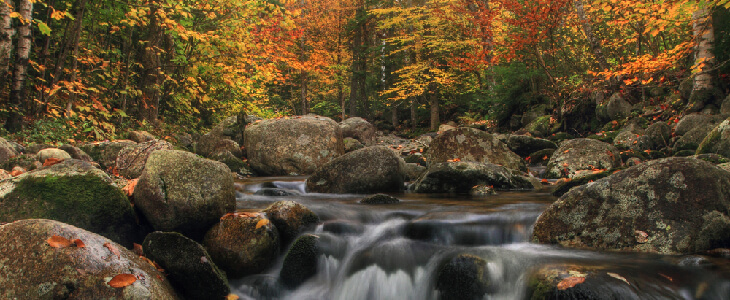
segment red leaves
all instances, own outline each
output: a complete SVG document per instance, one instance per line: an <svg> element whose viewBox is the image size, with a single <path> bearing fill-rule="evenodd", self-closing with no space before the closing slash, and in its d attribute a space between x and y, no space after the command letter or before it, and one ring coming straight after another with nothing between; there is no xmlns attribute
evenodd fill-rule
<svg viewBox="0 0 730 300"><path fill-rule="evenodd" d="M253 218L258 217L262 214L255 212L235 212L233 213L228 213L221 217L220 219L221 221L227 219L229 219L237 217L248 217Z"/></svg>
<svg viewBox="0 0 730 300"><path fill-rule="evenodd" d="M117 288L122 288L130 285L136 282L137 278L135 275L131 274L119 274L112 278L107 284L112 287Z"/></svg>
<svg viewBox="0 0 730 300"><path fill-rule="evenodd" d="M462 161L458 158L453 158L455 159L447 160L447 162L458 162Z"/></svg>
<svg viewBox="0 0 730 300"><path fill-rule="evenodd" d="M118 257L121 255L118 249L110 243L106 242L108 243L104 243L103 246L110 250L110 252Z"/></svg>
<svg viewBox="0 0 730 300"><path fill-rule="evenodd" d="M573 287L584 282L586 278L584 277L568 277L564 279L559 283L557 285L558 290L565 290Z"/></svg>
<svg viewBox="0 0 730 300"><path fill-rule="evenodd" d="M255 229L258 229L269 224L271 222L267 219L260 219L262 220L258 221L255 227Z"/></svg>
<svg viewBox="0 0 730 300"><path fill-rule="evenodd" d="M78 248L84 248L85 244L79 239L70 240L66 238L61 236L54 235L52 236L46 240L46 243L50 246L54 248L64 248L72 246L72 245Z"/></svg>
<svg viewBox="0 0 730 300"><path fill-rule="evenodd" d="M43 164L44 167L49 166L51 166L59 163L63 161L63 159L53 158L49 158L45 160Z"/></svg>
<svg viewBox="0 0 730 300"><path fill-rule="evenodd" d="M138 179L133 179L128 181L125 187L122 188L122 190L128 197L132 197L135 188L137 184L139 179L137 178Z"/></svg>

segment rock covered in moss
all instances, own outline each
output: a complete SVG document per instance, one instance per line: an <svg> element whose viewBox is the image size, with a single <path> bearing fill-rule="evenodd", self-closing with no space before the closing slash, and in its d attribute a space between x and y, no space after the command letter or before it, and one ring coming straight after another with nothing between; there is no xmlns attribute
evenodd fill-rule
<svg viewBox="0 0 730 300"><path fill-rule="evenodd" d="M293 240L302 232L315 226L319 222L319 218L315 213L305 206L299 203L292 201L277 201L262 211L266 216L275 226L278 231L282 245L286 245Z"/></svg>
<svg viewBox="0 0 730 300"><path fill-rule="evenodd" d="M206 233L203 244L216 264L225 271L229 277L234 278L255 274L263 271L278 257L280 241L276 226L262 215L257 213L238 213L226 215Z"/></svg>
<svg viewBox="0 0 730 300"><path fill-rule="evenodd" d="M578 170L605 169L612 169L621 166L620 152L612 145L597 140L589 139L573 139L564 141L549 160L545 174L545 178L573 178Z"/></svg>
<svg viewBox="0 0 730 300"><path fill-rule="evenodd" d="M480 257L469 254L460 254L445 262L439 269L436 280L436 288L439 292L440 299L447 300L453 300L482 299L487 292L489 285L489 277L487 271L487 262Z"/></svg>
<svg viewBox="0 0 730 300"><path fill-rule="evenodd" d="M506 144L499 140L496 136L487 133L483 131L471 128L458 128L458 129L447 131L436 137L431 143L427 152L427 161L429 164L445 162L456 159L463 161L470 161L483 163L498 164L510 169L517 170L522 170L526 169L524 161L516 154L509 149Z"/></svg>
<svg viewBox="0 0 730 300"><path fill-rule="evenodd" d="M225 148L228 142L223 140L227 140L234 142L230 138L235 135L235 129L239 124L237 116L232 116L223 120L214 127L207 133L199 138L196 147L196 153L208 158L218 149Z"/></svg>
<svg viewBox="0 0 730 300"><path fill-rule="evenodd" d="M354 151L366 147L361 142L355 139L350 137L347 137L343 139L343 144L345 153Z"/></svg>
<svg viewBox="0 0 730 300"><path fill-rule="evenodd" d="M269 175L311 174L319 167L344 153L341 131L339 125L329 118L316 116L297 116L299 117L265 120L249 124L245 130L245 147L247 151L247 157L252 168L259 173Z"/></svg>
<svg viewBox="0 0 730 300"><path fill-rule="evenodd" d="M54 165L23 174L10 180L0 182L0 222L10 222L21 219L38 218L58 220L102 235L126 246L131 246L136 236L136 223L132 207L125 194L113 184L111 178L103 172L82 161L71 159Z"/></svg>
<svg viewBox="0 0 730 300"><path fill-rule="evenodd" d="M92 163L95 163L93 159L87 154L82 150L79 148L69 144L65 144L58 148L66 152L74 159L76 159Z"/></svg>
<svg viewBox="0 0 730 300"><path fill-rule="evenodd" d="M707 135L702 141L699 146L696 153L698 154L709 153L714 153L719 154L726 157L730 157L730 118L722 122L718 125L711 131Z"/></svg>
<svg viewBox="0 0 730 300"><path fill-rule="evenodd" d="M299 237L292 245L285 257L279 276L282 284L290 288L295 288L316 274L318 270L318 260L321 253L319 246L319 237L312 234L306 234Z"/></svg>
<svg viewBox="0 0 730 300"><path fill-rule="evenodd" d="M129 139L137 143L143 143L151 141L156 139L155 136L146 131L130 131L128 135L129 135Z"/></svg>
<svg viewBox="0 0 730 300"><path fill-rule="evenodd" d="M341 193L362 193L395 192L403 190L405 175L405 164L402 158L388 147L382 146L372 146L348 153L325 164L306 180L306 188L308 192Z"/></svg>
<svg viewBox="0 0 730 300"><path fill-rule="evenodd" d="M396 204L400 202L401 201L397 198L386 194L374 194L376 195L371 195L364 198L359 201L359 203L366 204L376 205L387 204Z"/></svg>
<svg viewBox="0 0 730 300"><path fill-rule="evenodd" d="M31 219L18 221L0 226L0 260L4 269L0 285L0 298L7 299L177 299L177 295L164 276L148 263L142 260L136 255L122 246L104 237L76 227L56 221L40 219ZM85 246L78 248L78 244L60 248L51 247L47 240L54 235L70 240L79 239ZM119 274L131 274L137 278L131 285L121 288L114 288L109 285L110 280Z"/></svg>
<svg viewBox="0 0 730 300"><path fill-rule="evenodd" d="M634 299L641 299L640 295L636 294L627 279L617 273L606 272L596 267L586 267L570 265L547 265L538 268L530 273L528 280L527 295L525 299L538 300L576 299L589 300Z"/></svg>
<svg viewBox="0 0 730 300"><path fill-rule="evenodd" d="M646 162L585 185L572 189L549 207L538 219L535 225L532 239L536 242L562 245L568 247L649 252L668 254L691 253L716 248L730 246L730 218L726 213L730 203L730 173L698 159L674 157Z"/></svg>
<svg viewBox="0 0 730 300"><path fill-rule="evenodd" d="M115 166L117 157L121 150L126 147L136 145L136 143L130 140L117 140L119 141L101 142L97 142L81 145L80 148L98 163L103 170Z"/></svg>
<svg viewBox="0 0 730 300"><path fill-rule="evenodd" d="M479 163L468 161L463 161L459 162L449 162L432 164L427 171L413 186L414 191L420 193L469 193L474 186L481 185L492 186L496 189L503 190L526 189L534 189L533 184L524 176L518 175L502 166L493 164Z"/></svg>
<svg viewBox="0 0 730 300"><path fill-rule="evenodd" d="M526 125L524 129L532 135L538 137L545 137L549 135L557 129L559 124L553 124L553 119L551 115L544 115L537 118Z"/></svg>
<svg viewBox="0 0 730 300"><path fill-rule="evenodd" d="M526 135L510 135L507 139L506 143L510 150L519 155L524 157L529 155L534 152L546 149L555 149L558 147L555 143L548 140L544 139L537 138Z"/></svg>
<svg viewBox="0 0 730 300"><path fill-rule="evenodd" d="M18 155L18 153L15 149L14 145L9 142L3 138L1 136L0 139L0 165L4 165L11 158Z"/></svg>
<svg viewBox="0 0 730 300"><path fill-rule="evenodd" d="M144 255L151 260L159 264L166 272L171 283L184 299L224 299L230 292L227 279L224 273L219 270L204 247L196 242L176 232L158 232L148 234L143 243Z"/></svg>
<svg viewBox="0 0 730 300"><path fill-rule="evenodd" d="M63 150L56 148L46 148L37 152L36 156L41 163L45 162L48 159L55 159L59 160L70 159L72 158L70 154Z"/></svg>
<svg viewBox="0 0 730 300"><path fill-rule="evenodd" d="M148 159L144 170L141 175L134 191L135 206L144 214L155 230L164 231L176 231L194 239L199 238L226 213L234 211L235 207L235 191L233 179L228 168L222 163L198 157L192 153L175 150L160 150L152 152Z"/></svg>
<svg viewBox="0 0 730 300"><path fill-rule="evenodd" d="M116 159L115 166L120 175L126 178L138 178L142 173L145 167L146 162L152 152L162 150L173 150L173 145L166 141L162 140L152 140L136 144L127 146L120 150Z"/></svg>
<svg viewBox="0 0 730 300"><path fill-rule="evenodd" d="M373 144L375 140L375 127L370 123L364 119L359 117L353 117L346 119L339 124L342 133L343 139L348 137L353 138L365 145L368 146Z"/></svg>

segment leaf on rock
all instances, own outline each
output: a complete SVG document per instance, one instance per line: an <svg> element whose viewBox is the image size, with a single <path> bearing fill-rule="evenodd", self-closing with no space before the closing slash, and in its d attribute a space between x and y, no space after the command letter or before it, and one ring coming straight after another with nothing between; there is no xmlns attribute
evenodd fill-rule
<svg viewBox="0 0 730 300"><path fill-rule="evenodd" d="M59 163L63 161L63 159L53 158L54 157L50 158L49 158L44 161L43 166L51 166Z"/></svg>
<svg viewBox="0 0 730 300"><path fill-rule="evenodd" d="M226 298L226 300L238 300L239 298L240 297L234 294L229 294Z"/></svg>
<svg viewBox="0 0 730 300"><path fill-rule="evenodd" d="M630 285L630 284L625 277L621 276L618 274L610 272L606 272L608 273L606 274L614 278L622 281Z"/></svg>
<svg viewBox="0 0 730 300"><path fill-rule="evenodd" d="M135 254L139 256L143 256L144 254L143 250L142 245L135 243L133 243L133 250Z"/></svg>
<svg viewBox="0 0 730 300"><path fill-rule="evenodd" d="M267 219L260 219L262 220L258 221L255 227L255 229L258 229L269 224L271 222Z"/></svg>
<svg viewBox="0 0 730 300"><path fill-rule="evenodd" d="M584 282L586 278L584 277L568 277L564 279L559 283L557 285L558 290L565 290L573 287Z"/></svg>
<svg viewBox="0 0 730 300"><path fill-rule="evenodd" d="M125 194L129 197L130 197L133 195L134 191L139 179L133 179L128 181L126 186L122 189Z"/></svg>
<svg viewBox="0 0 730 300"><path fill-rule="evenodd" d="M115 255L120 256L120 253L118 249L110 243L106 243L102 245L107 248Z"/></svg>
<svg viewBox="0 0 730 300"><path fill-rule="evenodd" d="M63 248L68 247L73 244L73 242L63 237L55 235L54 235L45 241L52 247L55 248Z"/></svg>
<svg viewBox="0 0 730 300"><path fill-rule="evenodd" d="M85 245L82 240L78 239L74 239L72 242L74 243L77 248L85 248Z"/></svg>
<svg viewBox="0 0 730 300"><path fill-rule="evenodd" d="M112 278L108 283L109 286L116 288L122 288L130 285L134 283L137 279L135 275L131 274L119 274Z"/></svg>

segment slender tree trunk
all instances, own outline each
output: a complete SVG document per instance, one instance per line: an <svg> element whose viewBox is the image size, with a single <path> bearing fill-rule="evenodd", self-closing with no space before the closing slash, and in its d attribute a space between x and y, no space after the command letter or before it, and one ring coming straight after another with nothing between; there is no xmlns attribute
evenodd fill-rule
<svg viewBox="0 0 730 300"><path fill-rule="evenodd" d="M417 103L416 98L413 98L410 104L411 125L411 128L414 132L417 128L417 113L416 109Z"/></svg>
<svg viewBox="0 0 730 300"><path fill-rule="evenodd" d="M305 115L309 113L309 108L307 98L307 75L305 71L302 71L301 76L301 80L300 91L301 95L302 111L302 115Z"/></svg>
<svg viewBox="0 0 730 300"><path fill-rule="evenodd" d="M398 116L397 105L393 104L390 108L391 108L391 123L394 130L398 127Z"/></svg>
<svg viewBox="0 0 730 300"><path fill-rule="evenodd" d="M437 131L440 124L439 111L438 94L435 88L431 88L428 95L429 99L430 111L430 131Z"/></svg>
<svg viewBox="0 0 730 300"><path fill-rule="evenodd" d="M18 28L18 41L15 55L16 59L14 66L9 105L10 111L5 127L13 133L22 129L23 105L26 101L26 96L25 83L27 75L32 38L31 26L32 22L32 12L33 6L31 0L20 0L17 10L21 18Z"/></svg>
<svg viewBox="0 0 730 300"><path fill-rule="evenodd" d="M10 66L12 50L12 38L15 32L12 26L12 20L9 14L12 12L9 0L0 0L0 91L5 91L7 81L7 77Z"/></svg>
<svg viewBox="0 0 730 300"><path fill-rule="evenodd" d="M75 83L77 78L77 73L78 61L80 38L83 26L83 21L85 10L86 5L89 0L81 0L77 9L75 16L75 20L73 40L73 46L72 61L70 81L73 87ZM75 86L70 95L66 106L65 115L66 117L70 117L73 112L73 104L77 97L77 92Z"/></svg>
<svg viewBox="0 0 730 300"><path fill-rule="evenodd" d="M601 70L601 71L608 70L609 66L605 57L603 53L602 48L600 42L595 36L593 30L591 21L587 19L584 8L583 0L575 0L574 5L577 15L582 25L583 31L589 43L594 56Z"/></svg>
<svg viewBox="0 0 730 300"><path fill-rule="evenodd" d="M148 37L143 49L141 49L141 60L143 68L142 79L142 86L143 96L141 105L139 108L141 119L153 124L157 123L158 112L161 95L161 87L163 77L160 58L160 47L163 36L163 33L159 25L159 21L157 15L157 7L150 10L150 19L148 29Z"/></svg>
<svg viewBox="0 0 730 300"><path fill-rule="evenodd" d="M353 117L361 115L358 111L359 106L365 103L367 97L366 88L367 54L366 56L367 46L367 10L365 0L360 0L358 6L355 17L358 23L358 25L355 31L352 44L352 72L350 98L350 116Z"/></svg>
<svg viewBox="0 0 730 300"><path fill-rule="evenodd" d="M693 13L693 31L696 42L696 47L695 64L700 64L699 72L695 75L693 85L693 90L709 89L713 87L712 80L711 70L715 62L715 56L713 52L714 33L712 25L711 12L710 8L701 8Z"/></svg>

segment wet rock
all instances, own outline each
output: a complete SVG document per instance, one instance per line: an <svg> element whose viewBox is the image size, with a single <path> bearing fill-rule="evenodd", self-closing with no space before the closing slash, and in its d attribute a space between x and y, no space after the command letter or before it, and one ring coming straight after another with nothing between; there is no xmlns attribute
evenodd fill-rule
<svg viewBox="0 0 730 300"><path fill-rule="evenodd" d="M496 189L502 190L523 189L533 189L532 183L525 177L515 174L511 171L501 166L492 164L469 162L451 162L432 164L425 175L418 180L414 185L413 190L419 193L469 193L474 186L479 185L483 185L492 186Z"/></svg>
<svg viewBox="0 0 730 300"><path fill-rule="evenodd" d="M406 163L405 166L405 180L411 181L416 180L426 173L427 169L426 167L416 163Z"/></svg>
<svg viewBox="0 0 730 300"><path fill-rule="evenodd" d="M235 210L235 191L233 179L227 166L221 163L199 157L192 153L175 150L159 150L151 153L134 191L135 206L144 214L155 230L164 231L176 231L194 239L200 238L207 229L218 221L221 216Z"/></svg>
<svg viewBox="0 0 730 300"><path fill-rule="evenodd" d="M619 152L614 146L596 140L588 139L574 139L563 142L548 162L545 174L545 178L559 178L564 177L573 178L578 170L607 169L612 169L618 167L622 164Z"/></svg>
<svg viewBox="0 0 730 300"><path fill-rule="evenodd" d="M640 299L628 281L624 277L619 274L610 272L603 272L598 268L592 267L584 267L569 265L548 265L539 268L532 272L528 280L528 290L526 299L543 299L547 300L570 299L595 300L602 300L625 299L630 295L629 299Z"/></svg>
<svg viewBox="0 0 730 300"><path fill-rule="evenodd" d="M153 140L149 141L127 146L119 151L115 164L117 171L118 169L119 174L126 178L138 178L142 173L145 167L146 161L153 152L161 150L173 150L173 145L166 141L162 140Z"/></svg>
<svg viewBox="0 0 730 300"><path fill-rule="evenodd" d="M696 153L698 154L709 153L714 153L719 154L726 157L730 157L730 118L722 122L718 125L711 131L707 135L702 141L699 146Z"/></svg>
<svg viewBox="0 0 730 300"><path fill-rule="evenodd" d="M476 185L478 186L474 186L470 191L469 194L473 196L484 196L497 195L497 193L493 187L492 186L482 185Z"/></svg>
<svg viewBox="0 0 730 300"><path fill-rule="evenodd" d="M46 160L51 158L59 160L71 159L72 158L69 153L60 149L56 148L45 148L47 149L40 150L36 155L36 156L41 163L45 162Z"/></svg>
<svg viewBox="0 0 730 300"><path fill-rule="evenodd" d="M110 177L102 171L81 160L69 159L57 164L20 175L12 179L0 182L0 222L10 222L23 219L36 218L52 219L76 226L102 235L128 247L131 246L136 237L136 223L132 207L126 196L118 187L114 186Z"/></svg>
<svg viewBox="0 0 730 300"><path fill-rule="evenodd" d="M509 148L495 136L479 130L470 128L460 128L440 134L432 141L426 154L429 164L445 162L457 158L463 161L470 161L483 163L498 164L510 169L517 170L525 170L526 166L523 160L516 154L509 150Z"/></svg>
<svg viewBox="0 0 730 300"><path fill-rule="evenodd" d="M374 205L385 204L396 204L400 202L400 200L399 199L389 195L383 194L374 194L376 195L371 195L364 198L359 201L359 203L366 204Z"/></svg>
<svg viewBox="0 0 730 300"><path fill-rule="evenodd" d="M534 152L546 149L556 149L559 147L555 143L548 140L536 138L530 136L524 135L511 135L507 140L507 145L511 151L523 157L527 156Z"/></svg>
<svg viewBox="0 0 730 300"><path fill-rule="evenodd" d="M14 145L9 142L3 138L1 136L0 139L0 164L4 164L9 161L9 159L19 154L16 151Z"/></svg>
<svg viewBox="0 0 730 300"><path fill-rule="evenodd" d="M405 177L405 164L398 154L384 146L372 146L345 154L325 164L306 180L306 188L308 192L331 193L358 193L397 192L403 190Z"/></svg>
<svg viewBox="0 0 730 300"><path fill-rule="evenodd" d="M273 224L259 213L243 213L239 214L229 214L224 217L206 233L203 244L216 264L225 271L230 278L237 278L262 272L275 260L279 252L279 238L277 230Z"/></svg>
<svg viewBox="0 0 730 300"><path fill-rule="evenodd" d="M0 226L0 260L5 271L0 282L0 298L7 299L178 299L176 294L163 274L154 269L152 265L142 260L136 255L122 246L104 237L76 227L56 221L39 219L22 220ZM85 244L83 248L73 245L62 248L51 248L46 240L55 235L71 240L79 239ZM120 274L133 274L137 279L134 283L123 288L113 288L107 284L111 279Z"/></svg>
<svg viewBox="0 0 730 300"><path fill-rule="evenodd" d="M98 163L103 170L115 166L117 157L119 153L124 147L137 145L136 143L130 140L118 140L120 141L102 142L98 142L81 145L80 148Z"/></svg>
<svg viewBox="0 0 730 300"><path fill-rule="evenodd" d="M147 235L143 243L144 255L161 266L168 275L167 278L184 299L224 299L230 292L227 279L224 273L219 270L204 247L196 242L176 232L161 232L157 231Z"/></svg>
<svg viewBox="0 0 730 300"><path fill-rule="evenodd" d="M460 254L447 261L444 265L439 268L436 281L436 288L439 292L439 299L447 300L454 299L464 300L471 299L482 299L488 290L489 284L489 277L487 271L487 262L483 259L477 256L469 254Z"/></svg>
<svg viewBox="0 0 730 300"><path fill-rule="evenodd" d="M355 139L350 137L347 137L343 139L343 141L344 149L345 153L354 151L365 147L361 142Z"/></svg>
<svg viewBox="0 0 730 300"><path fill-rule="evenodd" d="M320 237L310 234L305 234L298 238L286 254L279 276L283 285L289 288L295 288L316 274L318 270L318 260L321 253L318 245Z"/></svg>
<svg viewBox="0 0 730 300"><path fill-rule="evenodd" d="M698 159L673 157L646 162L585 185L572 189L549 207L538 219L534 228L532 241L573 247L612 250L622 250L674 254L691 253L730 245L730 218L725 214L730 203L730 173Z"/></svg>
<svg viewBox="0 0 730 300"><path fill-rule="evenodd" d="M266 216L276 227L279 233L280 240L282 245L286 245L293 240L302 232L315 226L319 221L319 217L307 207L294 201L277 201L262 211Z"/></svg>
<svg viewBox="0 0 730 300"><path fill-rule="evenodd" d="M344 153L342 138L339 125L328 117L304 116L300 117L266 120L250 124L245 128L245 142L249 163L254 170L262 174L269 175L311 174L319 167Z"/></svg>
<svg viewBox="0 0 730 300"><path fill-rule="evenodd" d="M277 196L281 197L286 196L293 196L300 195L300 193L292 190L283 189L279 188L262 188L254 193L254 195L269 196Z"/></svg>
<svg viewBox="0 0 730 300"><path fill-rule="evenodd" d="M153 135L146 131L133 131L129 132L129 140L131 140L137 143L143 143L151 141L156 139Z"/></svg>
<svg viewBox="0 0 730 300"><path fill-rule="evenodd" d="M366 146L369 146L373 144L375 140L375 128L373 125L362 118L358 117L353 117L346 119L339 124L343 138L353 138L357 140Z"/></svg>
<svg viewBox="0 0 730 300"><path fill-rule="evenodd" d="M96 164L92 158L82 150L80 148L73 146L69 144L65 144L58 148L66 152L74 159L76 159L92 163L92 164Z"/></svg>
<svg viewBox="0 0 730 300"><path fill-rule="evenodd" d="M323 224L322 229L324 232L328 232L339 235L358 235L363 233L365 229L364 225L362 224L351 221L333 220L335 221L328 221Z"/></svg>

